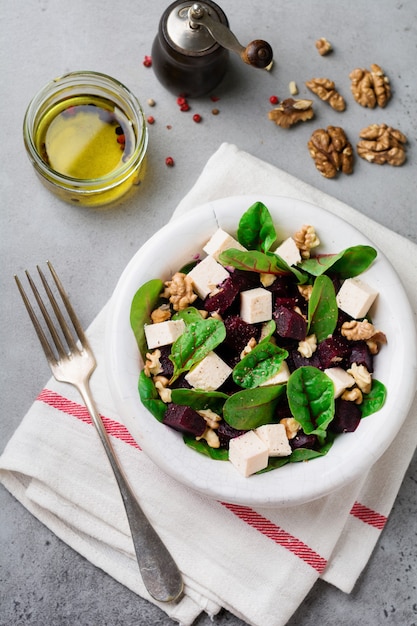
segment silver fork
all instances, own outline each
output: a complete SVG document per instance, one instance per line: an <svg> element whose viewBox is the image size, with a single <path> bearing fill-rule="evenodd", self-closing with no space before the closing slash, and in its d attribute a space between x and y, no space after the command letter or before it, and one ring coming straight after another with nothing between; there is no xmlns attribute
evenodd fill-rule
<svg viewBox="0 0 417 626"><path fill-rule="evenodd" d="M18 277L15 275L15 280L54 376L59 381L68 383L76 387L81 395L99 435L116 478L125 508L131 532L136 555L143 582L152 597L161 602L168 602L176 600L181 596L183 588L181 573L167 549L143 512L125 477L119 462L115 455L110 441L91 394L89 383L90 377L96 367L95 358L78 319L71 305L67 295L51 263L47 264L73 327L75 334L68 323L52 290L42 270L37 267L44 288L51 306L59 325L59 331L28 271L25 272L31 288L54 344L48 338Z"/></svg>

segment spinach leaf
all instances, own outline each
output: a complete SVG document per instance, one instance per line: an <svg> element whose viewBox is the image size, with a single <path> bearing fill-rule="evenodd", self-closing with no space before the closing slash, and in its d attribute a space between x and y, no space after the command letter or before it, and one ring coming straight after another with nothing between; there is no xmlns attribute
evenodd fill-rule
<svg viewBox="0 0 417 626"><path fill-rule="evenodd" d="M239 222L237 237L239 243L249 250L258 250L266 252L269 250L276 240L276 233L272 218L268 209L262 202L256 202L243 214Z"/></svg>
<svg viewBox="0 0 417 626"><path fill-rule="evenodd" d="M276 469L290 463L294 463L306 461L326 455L332 446L336 435L329 433L328 440L317 450L302 448L295 449L289 457L270 457L267 468L257 473L262 473Z"/></svg>
<svg viewBox="0 0 417 626"><path fill-rule="evenodd" d="M194 365L203 359L225 339L226 333L225 327L223 322L214 318L208 318L192 322L188 324L185 332L177 338L172 345L170 359L174 365L174 372L169 384L176 380L180 374L188 370Z"/></svg>
<svg viewBox="0 0 417 626"><path fill-rule="evenodd" d="M223 448L213 448L208 445L206 441L202 439L198 441L194 438L192 436L184 435L183 439L186 445L198 452L215 460L221 460L225 461L228 460L228 450Z"/></svg>
<svg viewBox="0 0 417 626"><path fill-rule="evenodd" d="M140 398L143 404L158 421L162 422L167 406L160 398L160 397L152 379L145 374L143 370L140 373L138 383L138 389Z"/></svg>
<svg viewBox="0 0 417 626"><path fill-rule="evenodd" d="M276 324L274 320L269 320L265 322L264 322L262 326L260 343L262 343L270 340L276 329Z"/></svg>
<svg viewBox="0 0 417 626"><path fill-rule="evenodd" d="M329 276L323 275L316 278L314 283L313 288L308 305L308 333L315 334L318 342L322 341L334 332L338 318L338 309L334 286Z"/></svg>
<svg viewBox="0 0 417 626"><path fill-rule="evenodd" d="M179 405L186 405L197 411L202 410L210 409L216 413L221 414L223 410L223 406L226 400L229 396L221 392L215 391L207 391L191 389L179 388L177 389L173 389L171 395L172 402Z"/></svg>
<svg viewBox="0 0 417 626"><path fill-rule="evenodd" d="M234 394L227 399L223 408L223 417L228 424L234 428L240 430L248 430L256 428L264 424L271 423L274 419L275 409L279 399L285 389L285 385L275 385L250 389L245 389Z"/></svg>
<svg viewBox="0 0 417 626"><path fill-rule="evenodd" d="M373 378L371 390L369 394L363 394L363 402L359 405L362 414L362 418L366 417L371 414L376 412L381 409L385 402L387 391L385 385L381 382Z"/></svg>
<svg viewBox="0 0 417 626"><path fill-rule="evenodd" d="M288 351L268 342L262 342L257 345L242 359L237 364L234 368L232 376L235 383L245 388L253 388L258 386L267 381L278 372L283 362L288 356Z"/></svg>
<svg viewBox="0 0 417 626"><path fill-rule="evenodd" d="M316 434L322 444L326 435L326 430L328 425L334 417L334 385L330 378L322 371L312 366L302 366L292 373L287 383L287 395L290 409L293 416L301 425L306 434Z"/></svg>
<svg viewBox="0 0 417 626"><path fill-rule="evenodd" d="M144 331L145 324L150 323L152 318L150 316L152 311L156 306L161 292L163 288L163 281L156 279L149 281L140 287L134 296L131 304L130 315L130 324L137 342L139 350L144 359L148 349Z"/></svg>
<svg viewBox="0 0 417 626"><path fill-rule="evenodd" d="M177 312L172 316L172 320L177 320L182 319L186 325L188 325L193 322L197 322L204 319L199 311L194 307L187 307L187 308Z"/></svg>
<svg viewBox="0 0 417 626"><path fill-rule="evenodd" d="M232 266L240 270L278 275L290 274L294 274L300 284L304 284L309 279L306 273L299 271L296 267L290 266L280 257L273 253L266 253L254 250L250 251L243 251L231 248L221 253L218 260L225 266Z"/></svg>
<svg viewBox="0 0 417 626"><path fill-rule="evenodd" d="M317 276L321 275L330 270L344 279L359 275L369 267L378 254L372 246L357 245L357 246L350 247L337 254L321 255L307 259L301 262L298 267L312 275Z"/></svg>

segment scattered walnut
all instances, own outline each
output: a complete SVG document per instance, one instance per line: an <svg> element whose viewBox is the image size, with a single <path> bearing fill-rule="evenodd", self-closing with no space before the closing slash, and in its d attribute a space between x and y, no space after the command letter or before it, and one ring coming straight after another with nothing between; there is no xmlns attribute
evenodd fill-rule
<svg viewBox="0 0 417 626"><path fill-rule="evenodd" d="M173 306L174 310L178 311L186 308L196 300L197 296L193 291L192 279L188 275L178 272L173 275L171 280L165 282L165 290L162 295L162 297L167 298Z"/></svg>
<svg viewBox="0 0 417 626"><path fill-rule="evenodd" d="M332 46L331 44L326 38L322 37L315 42L315 45L320 55L323 56L327 54L332 50Z"/></svg>
<svg viewBox="0 0 417 626"><path fill-rule="evenodd" d="M346 103L342 95L335 89L335 84L332 80L325 78L314 78L304 84L322 100L329 103L332 108L340 112L344 111L346 107Z"/></svg>
<svg viewBox="0 0 417 626"><path fill-rule="evenodd" d="M370 339L374 335L376 331L374 326L366 319L362 321L352 320L343 323L341 329L341 334L349 340L351 341L364 340Z"/></svg>
<svg viewBox="0 0 417 626"><path fill-rule="evenodd" d="M376 106L385 107L391 96L391 86L388 78L384 73L380 66L376 64L371 64L371 71L366 69L358 68L352 71L349 75L351 82L351 90L355 100L363 107L375 108Z"/></svg>
<svg viewBox="0 0 417 626"><path fill-rule="evenodd" d="M268 112L269 119L273 121L282 128L288 128L299 122L307 121L314 117L313 104L312 100L302 99L297 99L289 98L284 100L275 108Z"/></svg>
<svg viewBox="0 0 417 626"><path fill-rule="evenodd" d="M305 340L299 342L297 350L303 357L310 358L317 348L317 343L316 334L308 335Z"/></svg>
<svg viewBox="0 0 417 626"><path fill-rule="evenodd" d="M289 91L291 95L297 95L299 92L297 85L295 82L296 81L290 81L289 86Z"/></svg>
<svg viewBox="0 0 417 626"><path fill-rule="evenodd" d="M380 348L380 344L385 344L387 343L387 339L385 334L384 333L380 331L376 331L375 335L373 335L370 339L366 341L366 343L372 355L373 354L374 355L378 353Z"/></svg>
<svg viewBox="0 0 417 626"><path fill-rule="evenodd" d="M159 323L170 319L171 317L171 313L169 305L165 304L163 304L158 308L151 312L151 318L153 323Z"/></svg>
<svg viewBox="0 0 417 626"><path fill-rule="evenodd" d="M371 391L372 383L372 376L364 365L358 365L357 363L353 363L351 367L347 371L355 380L356 384L363 393L368 393Z"/></svg>
<svg viewBox="0 0 417 626"><path fill-rule="evenodd" d="M300 285L302 284L298 285L297 286L299 292L306 301L309 301L313 289L313 285Z"/></svg>
<svg viewBox="0 0 417 626"><path fill-rule="evenodd" d="M398 130L383 124L373 124L361 130L360 135L361 140L357 145L357 151L359 156L369 162L379 164L387 163L393 166L400 166L405 162L406 158L405 144L407 143L407 137Z"/></svg>
<svg viewBox="0 0 417 626"><path fill-rule="evenodd" d="M159 375L163 370L159 360L161 355L161 351L157 348L154 352L146 354L146 361L144 367L144 371L145 375L149 377Z"/></svg>
<svg viewBox="0 0 417 626"><path fill-rule="evenodd" d="M197 437L196 438L197 441L204 439L206 440L208 445L213 448L219 448L220 446L220 440L217 434L214 430L210 428L206 428L206 429L201 436Z"/></svg>
<svg viewBox="0 0 417 626"><path fill-rule="evenodd" d="M210 409L203 409L205 410L201 410L197 411L205 420L208 426L209 427L213 429L217 429L222 418L217 414Z"/></svg>
<svg viewBox="0 0 417 626"><path fill-rule="evenodd" d="M301 229L294 234L294 240L297 246L300 251L302 258L306 259L310 258L310 251L311 249L320 245L320 241L317 235L313 226L309 225L303 225Z"/></svg>
<svg viewBox="0 0 417 626"><path fill-rule="evenodd" d="M156 388L161 399L165 403L170 403L172 398L171 397L171 390L168 386L169 380L162 376L155 376L154 379L155 388Z"/></svg>
<svg viewBox="0 0 417 626"><path fill-rule="evenodd" d="M280 420L280 424L284 425L286 432L287 438L290 439L294 438L301 427L300 423L292 417L288 417L290 418L284 418Z"/></svg>
<svg viewBox="0 0 417 626"><path fill-rule="evenodd" d="M240 359L243 359L246 355L250 353L257 344L256 338L252 337L249 340L249 341L242 351L240 355Z"/></svg>
<svg viewBox="0 0 417 626"><path fill-rule="evenodd" d="M352 401L356 403L357 404L361 404L363 400L363 396L361 390L357 387L353 387L353 388L345 391L341 396L342 399L348 401Z"/></svg>
<svg viewBox="0 0 417 626"><path fill-rule="evenodd" d="M277 277L273 274L267 273L260 273L260 281L263 286L264 287L268 287L272 285L276 278Z"/></svg>
<svg viewBox="0 0 417 626"><path fill-rule="evenodd" d="M311 157L315 160L316 167L325 178L334 178L340 170L343 174L351 174L353 171L353 149L345 134L344 130L340 127L328 126L327 129L318 129L314 131L308 143L308 147Z"/></svg>

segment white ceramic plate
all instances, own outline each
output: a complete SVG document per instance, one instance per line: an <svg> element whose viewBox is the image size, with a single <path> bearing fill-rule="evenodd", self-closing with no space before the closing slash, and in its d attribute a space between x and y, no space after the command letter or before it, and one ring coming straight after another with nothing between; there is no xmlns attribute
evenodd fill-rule
<svg viewBox="0 0 417 626"><path fill-rule="evenodd" d="M306 223L314 225L321 241L320 251L337 253L349 246L360 244L373 245L365 236L340 218L316 206L294 199L258 195L228 198L208 203L171 222L155 234L136 254L126 268L117 285L110 304L106 338L106 366L111 392L121 419L143 450L162 470L186 486L219 500L253 506L285 506L303 503L328 494L364 474L385 451L402 425L415 392L416 352L415 330L411 309L399 278L381 251L372 266L361 277L380 292L371 314L374 324L387 335L388 341L375 360L375 377L386 385L388 392L386 403L380 411L365 418L354 433L340 435L326 456L306 462L291 464L267 473L243 478L230 463L210 459L186 447L179 433L158 422L142 405L137 392L138 376L142 365L129 320L131 301L138 288L152 278L168 279L197 253L201 253L203 246L219 226L234 236L241 215L257 200L263 201L273 216L279 240L288 237Z"/></svg>

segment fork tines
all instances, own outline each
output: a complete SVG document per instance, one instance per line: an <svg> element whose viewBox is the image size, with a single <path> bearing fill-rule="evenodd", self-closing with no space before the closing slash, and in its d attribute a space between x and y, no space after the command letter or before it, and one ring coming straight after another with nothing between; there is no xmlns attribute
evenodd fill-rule
<svg viewBox="0 0 417 626"><path fill-rule="evenodd" d="M61 337L42 297L34 281L27 270L25 272L30 286L57 351L58 356L58 360L68 356L68 351L65 347L62 339L65 338L70 353L77 351L77 341L72 332L53 292L42 270L37 265L37 269L51 307L58 321L60 330L63 337ZM48 360L55 362L56 357L39 319L18 277L15 275L15 280L27 310ZM47 264L57 289L76 333L77 337L81 344L88 345L82 327L72 307L68 297L56 272L49 260Z"/></svg>

